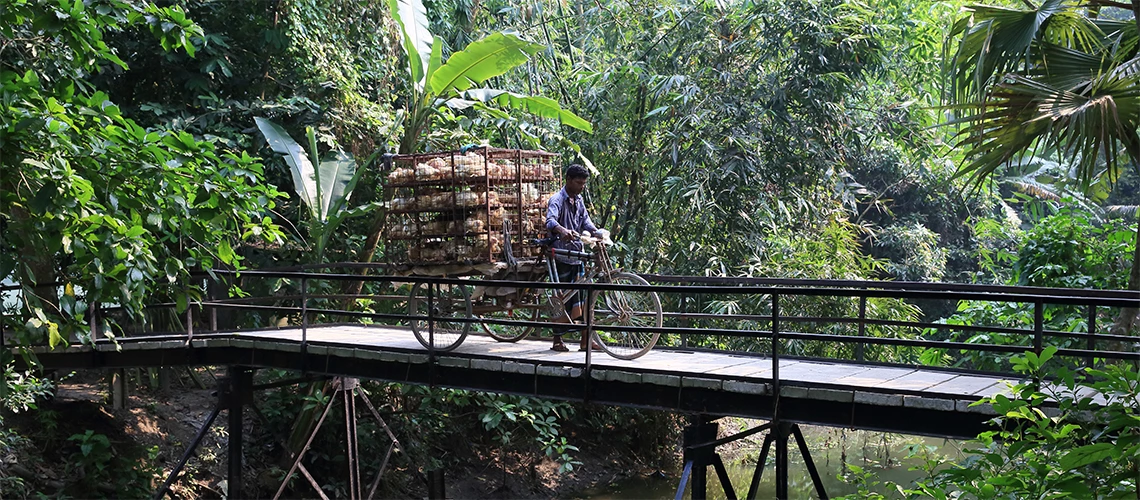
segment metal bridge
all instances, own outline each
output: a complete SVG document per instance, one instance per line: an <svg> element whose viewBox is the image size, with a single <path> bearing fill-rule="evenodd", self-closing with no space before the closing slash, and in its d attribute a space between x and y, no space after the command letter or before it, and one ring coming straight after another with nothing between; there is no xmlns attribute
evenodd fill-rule
<svg viewBox="0 0 1140 500"><path fill-rule="evenodd" d="M661 343L644 357L624 361L593 352L551 352L548 339L501 342L473 333L458 348L445 352L423 347L406 325L411 321L441 321L430 310L420 317L407 311L409 285L527 287L535 283L464 279L266 271L214 271L195 284L206 298L181 312L179 332L120 329L113 344L100 332L115 309L98 310L92 316L92 342L63 348L32 347L46 369L159 367L205 365L232 367L213 417L228 409L232 429L229 488L241 496L241 410L252 403L251 369L278 368L337 378L348 406L355 379L370 379L683 412L693 417L685 433L685 471L677 497L690 482L694 498L702 498L707 487L706 466L713 466L729 498L735 498L715 447L747 435L769 431L748 496L753 496L769 450L774 447L778 497L787 498L788 440L795 438L821 498L827 498L797 424L804 423L962 438L974 437L993 415L992 409L974 402L1006 390L1015 377L1008 369L1011 355L1057 346L1054 363L1089 366L1113 360L1139 360L1134 337L1105 333L1104 325L1124 308L1140 308L1140 294L1133 292L898 282L642 276L652 285L578 284L590 294L605 290L653 291L660 295L666 310ZM1025 324L971 325L925 321L908 303L951 310L960 302L1023 309ZM729 415L769 420L769 424L718 440L715 418ZM245 290L272 279L287 293L264 297L226 298L225 287L238 284ZM549 323L508 318L448 317L449 322L519 326L550 327ZM1046 318L1060 312L1079 313L1084 323L1063 331L1048 328ZM366 295L332 293L360 280L383 292ZM359 470L350 473L353 497L365 497ZM233 330L235 324L288 324L282 327ZM345 311L342 304L367 299L368 310ZM293 464L320 491L301 463L303 451ZM171 309L175 304L155 304L154 310Z"/></svg>

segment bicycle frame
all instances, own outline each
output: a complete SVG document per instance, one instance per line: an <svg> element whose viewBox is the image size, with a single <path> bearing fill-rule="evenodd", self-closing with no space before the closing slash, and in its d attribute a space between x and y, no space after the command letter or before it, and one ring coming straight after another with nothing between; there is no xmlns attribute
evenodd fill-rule
<svg viewBox="0 0 1140 500"><path fill-rule="evenodd" d="M542 253L549 279L551 283L560 283L555 262L557 254L580 259L583 264L583 272L570 283L587 283L595 281L599 276L606 277L612 276L614 271L604 244L599 240L594 247L593 252L583 251L575 251L546 247L546 251ZM580 290L564 290L554 289L550 299L550 306L554 308L552 317L560 315L571 322L575 321L565 309L564 305L569 298Z"/></svg>

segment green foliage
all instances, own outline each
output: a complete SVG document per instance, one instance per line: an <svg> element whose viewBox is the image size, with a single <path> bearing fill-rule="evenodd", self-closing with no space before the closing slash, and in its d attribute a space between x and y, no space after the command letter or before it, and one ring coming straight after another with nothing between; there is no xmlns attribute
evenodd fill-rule
<svg viewBox="0 0 1140 500"><path fill-rule="evenodd" d="M1042 220L1026 233L1024 246L1019 250L1017 260L1014 266L1016 283L1022 285L1071 288L1125 289L1128 283L1127 263L1134 249L1136 233L1119 221L1111 221L1098 224L1088 212L1063 206L1053 215Z"/></svg>
<svg viewBox="0 0 1140 500"><path fill-rule="evenodd" d="M137 316L144 300L166 295L184 305L193 296L182 287L172 289L165 286L187 278L191 269L242 265L238 245L244 240L279 241L280 231L265 215L279 193L259 182L263 167L245 152L226 151L213 141L199 139L186 132L148 131L123 114L104 92L94 91L84 77L100 63L124 64L102 43L102 32L133 24L167 23L159 38L164 47L187 48L186 39L201 31L176 8L115 1L89 11L82 2L19 3L4 12L6 34L22 40L19 50L5 51L0 64L0 98L7 104L0 118L0 217L5 218L5 251L0 254L0 276L13 278L22 285L21 304L36 320L17 333L19 341L59 343L53 331L65 339L88 332L83 316L91 303L115 303ZM38 29L72 42L63 46L29 34ZM43 285L57 280L70 282L63 294ZM115 331L104 325L105 335Z"/></svg>
<svg viewBox="0 0 1140 500"><path fill-rule="evenodd" d="M303 148L291 138L283 128L269 120L255 116L255 122L272 149L283 156L290 169L296 194L309 209L307 224L309 236L315 240L315 263L324 261L326 247L340 224L347 219L364 215L378 207L379 203L372 203L348 209L348 203L364 170L358 168L356 161L351 155L339 149L329 152L323 157L318 156L317 143L313 129L306 129L311 151L307 155ZM309 157L320 158L319 168L315 168Z"/></svg>
<svg viewBox="0 0 1140 500"><path fill-rule="evenodd" d="M457 416L470 413L476 416L476 421L483 430L490 431L492 439L505 449L526 449L528 441L536 444L543 453L559 463L561 471L571 471L575 463L572 453L578 449L569 443L560 431L563 422L573 415L572 407L567 403L515 396L410 386L401 386L402 406L417 413L409 418L419 431L418 439L422 444L443 443L461 435L471 440L471 432L464 422L455 420ZM432 460L441 467L447 464L441 456Z"/></svg>
<svg viewBox="0 0 1140 500"><path fill-rule="evenodd" d="M886 249L897 256L885 263L886 271L892 278L904 281L921 281L934 282L941 281L945 273L947 257L943 248L939 246L938 235L921 224L909 224L897 223L883 229L875 240L875 246Z"/></svg>
<svg viewBox="0 0 1140 500"><path fill-rule="evenodd" d="M1071 371L1054 369L1055 382L1039 384L1028 382L1012 386L1012 396L997 395L976 404L991 404L999 416L993 420L996 429L978 435L977 445L961 463L936 471L938 463L927 466L933 476L909 488L898 488L909 498L929 497L946 498L961 494L989 498L1118 498L1136 495L1136 465L1140 460L1140 436L1137 432L1140 414L1136 396L1140 390L1140 375L1127 363L1096 370ZM1049 347L1039 357L1030 352L1014 358L1014 369L1030 378L1040 377L1056 349Z"/></svg>
<svg viewBox="0 0 1140 500"><path fill-rule="evenodd" d="M1075 178L1082 191L1101 181L1113 182L1120 174L1122 156L1140 160L1140 141L1136 134L1139 102L1135 97L1136 79L1130 67L1134 63L1132 51L1111 50L1118 43L1135 45L1136 30L1131 21L1090 18L1075 2L1051 0L1024 8L972 6L954 26L951 36L955 38L954 56L945 69L952 86L947 95L963 114L957 122L965 124L961 144L967 147L968 162L959 173L977 184L1020 155L1044 147L1054 148L1076 166ZM1050 106L1036 106L1048 102Z"/></svg>
<svg viewBox="0 0 1140 500"><path fill-rule="evenodd" d="M1134 233L1118 221L1095 222L1088 212L1065 205L1024 233L996 223L987 223L975 228L981 236L982 259L994 276L1008 276L1009 284L1069 288L1122 289L1127 285L1126 263L1134 251ZM983 301L961 301L954 312L940 322L947 324L1025 329L1034 324L1033 304ZM1044 329L1065 332L1088 332L1088 309L1071 306L1046 304L1043 310ZM932 330L924 333L929 337L981 344L1030 346L1032 341L1031 334L995 332L953 332L945 336ZM950 363L959 366L988 370L1008 370L1003 356L993 353L963 350L937 359L936 364ZM1059 347L1082 348L1086 346L1083 340L1072 338L1052 338L1047 340ZM1115 319L1113 310L1098 307L1096 322L1104 326ZM1012 253L1009 248L1019 243Z"/></svg>
<svg viewBox="0 0 1140 500"><path fill-rule="evenodd" d="M478 416L485 429L495 434L495 439L505 446L511 445L517 428L524 424L535 434L534 440L541 446L544 453L559 464L559 473L571 472L575 464L580 464L570 453L578 451L577 447L568 443L567 438L559 434L562 421L573 416L572 407L565 403L559 403L538 399L480 393L475 393L475 397L484 408Z"/></svg>
<svg viewBox="0 0 1140 500"><path fill-rule="evenodd" d="M37 376L36 372L28 371L18 372L10 361L5 366L3 371L4 383L3 387L5 392L0 394L0 423L3 424L3 413L8 412L16 413L37 409L36 402L52 395L54 390L54 384L50 380Z"/></svg>
<svg viewBox="0 0 1140 500"><path fill-rule="evenodd" d="M410 153L419 149L421 139L430 130L441 106L461 110L479 103L492 101L505 106L516 107L545 118L560 119L566 125L590 131L590 123L563 109L553 100L542 100L520 95L512 96L486 88L484 93L464 93L473 87L505 73L527 62L531 56L543 49L542 45L526 41L514 32L497 32L472 42L462 50L455 52L444 62L442 58L442 40L429 32L425 8L421 0L389 0L390 11L402 31L404 52L408 60L408 78L412 85L404 120L404 132L400 142L399 153Z"/></svg>
<svg viewBox="0 0 1140 500"><path fill-rule="evenodd" d="M157 462L159 451L157 445L141 452L146 453L144 457L133 456L132 451L128 451L129 445L113 442L108 436L89 429L81 434L74 434L66 439L70 448L77 447L66 459L66 474L70 479L67 486L69 491L80 492L83 496L103 498L123 496L138 497L153 493L152 481L161 476L162 469Z"/></svg>
<svg viewBox="0 0 1140 500"><path fill-rule="evenodd" d="M1001 284L1009 282L1013 278L1012 265L1017 259L1017 251L1023 242L1024 234L1009 218L1002 220L989 218L971 220L970 228L978 245L974 251L979 265L979 271L972 277L971 281L984 283Z"/></svg>

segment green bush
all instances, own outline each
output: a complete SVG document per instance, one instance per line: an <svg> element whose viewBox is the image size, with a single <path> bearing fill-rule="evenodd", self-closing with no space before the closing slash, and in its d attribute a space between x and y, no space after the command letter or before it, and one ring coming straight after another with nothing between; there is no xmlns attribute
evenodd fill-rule
<svg viewBox="0 0 1140 500"><path fill-rule="evenodd" d="M999 416L991 420L994 429L980 434L964 460L954 464L932 459L924 467L930 477L908 486L886 482L880 485L867 475L854 474L864 498L882 498L882 494L870 492L896 490L908 498L956 498L962 496L980 498L1135 498L1137 491L1137 468L1140 458L1140 374L1129 364L1112 365L1102 370L1053 370L1057 380L1036 383L1045 373L1043 368L1057 349L1049 347L1039 357L1031 352L1014 358L1014 369L1031 381L1012 386L1012 396L999 394L974 404L990 404Z"/></svg>

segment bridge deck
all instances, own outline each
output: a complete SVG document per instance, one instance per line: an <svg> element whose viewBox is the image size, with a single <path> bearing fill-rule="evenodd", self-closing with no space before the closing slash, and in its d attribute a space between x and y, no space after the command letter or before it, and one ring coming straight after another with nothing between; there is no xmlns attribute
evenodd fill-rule
<svg viewBox="0 0 1140 500"><path fill-rule="evenodd" d="M579 400L627 406L769 419L778 400L782 417L800 422L945 436L973 437L993 414L988 406L969 406L980 398L1008 390L1006 379L940 370L877 366L868 364L780 359L780 397L774 396L771 357L658 349L634 361L617 360L601 352L593 352L587 378L585 352L561 353L549 351L549 341L527 340L516 343L499 343L488 337L471 335L454 352L438 353L434 363L407 328L383 326L341 325L308 327L308 346L302 350L302 330L294 329L197 335L189 346L184 339L145 337L121 339L121 351L108 344L77 346L52 351L40 349L39 358L46 368L102 368L189 365L242 365L296 369L336 375Z"/></svg>

